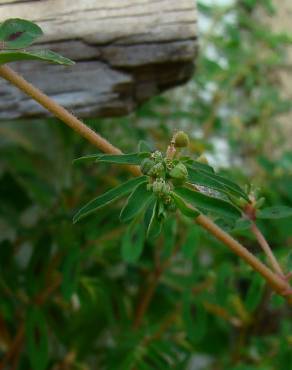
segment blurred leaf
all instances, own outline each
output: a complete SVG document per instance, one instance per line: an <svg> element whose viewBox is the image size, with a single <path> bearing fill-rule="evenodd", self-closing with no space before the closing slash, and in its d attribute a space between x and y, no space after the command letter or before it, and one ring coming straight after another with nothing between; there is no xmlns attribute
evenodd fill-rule
<svg viewBox="0 0 292 370"><path fill-rule="evenodd" d="M228 295L227 290L228 286L228 282L232 277L232 272L230 264L226 262L225 263L223 262L219 267L217 272L216 287L216 303L225 307L228 301Z"/></svg>
<svg viewBox="0 0 292 370"><path fill-rule="evenodd" d="M255 310L259 304L262 298L264 287L264 281L260 275L258 274L254 274L250 285L246 295L244 303L248 311L251 312Z"/></svg>
<svg viewBox="0 0 292 370"><path fill-rule="evenodd" d="M78 269L81 255L79 247L72 247L68 250L68 254L65 258L62 268L62 283L61 287L62 293L65 299L65 300L69 301L76 289L77 284L79 277L79 273Z"/></svg>
<svg viewBox="0 0 292 370"><path fill-rule="evenodd" d="M291 207L283 206L276 206L274 207L264 208L264 209L257 211L257 218L262 219L279 219L283 218L290 217L292 216L292 209Z"/></svg>
<svg viewBox="0 0 292 370"><path fill-rule="evenodd" d="M185 258L190 259L192 259L196 251L199 244L200 234L198 227L197 228L195 224L194 226L191 227L186 239L183 245L182 246L182 252Z"/></svg>
<svg viewBox="0 0 292 370"><path fill-rule="evenodd" d="M0 41L4 41L4 49L15 49L24 48L30 46L36 39L40 37L43 33L40 27L33 23L27 20L15 18L13 19L9 19L0 24Z"/></svg>
<svg viewBox="0 0 292 370"><path fill-rule="evenodd" d="M45 317L40 308L36 307L30 307L27 312L26 325L26 336L28 353L31 366L32 370L44 370L47 368L48 360L48 338L47 327Z"/></svg>
<svg viewBox="0 0 292 370"><path fill-rule="evenodd" d="M130 225L127 230L122 239L122 248L121 250L122 254L122 258L125 262L130 263L136 263L139 259L143 251L145 236L145 230L143 224L137 223L139 224Z"/></svg>
<svg viewBox="0 0 292 370"><path fill-rule="evenodd" d="M169 257L171 254L175 246L176 242L177 234L178 230L177 225L178 227L176 218L168 217L168 219L164 222L163 229L164 243L162 255L165 258Z"/></svg>
<svg viewBox="0 0 292 370"><path fill-rule="evenodd" d="M201 302L192 302L188 294L184 297L183 306L183 317L185 329L190 342L194 345L198 344L202 340L206 333L207 329L207 314L205 309Z"/></svg>
<svg viewBox="0 0 292 370"><path fill-rule="evenodd" d="M54 52L49 50L31 51L15 51L11 50L13 51L4 51L0 52L0 64L3 64L16 61L27 60L34 60L43 61L64 65L71 65L75 64L74 62L69 59L62 56Z"/></svg>

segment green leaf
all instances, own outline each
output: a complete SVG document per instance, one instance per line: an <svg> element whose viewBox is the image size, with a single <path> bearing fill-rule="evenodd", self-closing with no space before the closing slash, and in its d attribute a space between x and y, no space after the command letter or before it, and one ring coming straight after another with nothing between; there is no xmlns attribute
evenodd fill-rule
<svg viewBox="0 0 292 370"><path fill-rule="evenodd" d="M45 61L58 64L65 65L71 65L75 64L73 61L49 50L42 50L38 51L4 51L0 52L0 64L4 64L10 62L18 61L23 60L34 60Z"/></svg>
<svg viewBox="0 0 292 370"><path fill-rule="evenodd" d="M206 333L207 329L207 314L205 309L202 304L203 303L197 302L193 303L189 294L184 297L183 304L183 315L182 315L184 322L186 331L188 338L192 344L196 344L202 340Z"/></svg>
<svg viewBox="0 0 292 370"><path fill-rule="evenodd" d="M0 39L4 44L4 49L17 49L24 48L29 46L39 37L43 34L41 28L37 25L29 21L22 19L15 18L13 19L9 19L0 24Z"/></svg>
<svg viewBox="0 0 292 370"><path fill-rule="evenodd" d="M264 281L260 274L255 274L250 285L245 298L245 305L248 311L251 312L255 310L259 304L261 300L263 294L264 286Z"/></svg>
<svg viewBox="0 0 292 370"><path fill-rule="evenodd" d="M292 216L292 209L291 207L283 206L274 206L276 207L271 207L260 210L256 213L257 218L264 219L278 219L290 217Z"/></svg>
<svg viewBox="0 0 292 370"><path fill-rule="evenodd" d="M152 212L151 216L147 229L146 237L151 240L152 240L158 237L161 231L162 227L163 221L159 219L158 215L159 201L160 200L155 200L155 202L153 206L152 207Z"/></svg>
<svg viewBox="0 0 292 370"><path fill-rule="evenodd" d="M142 253L144 245L145 235L145 230L143 224L139 223L140 224L131 225L127 230L122 239L122 247L121 251L123 260L128 263L134 263L138 261Z"/></svg>
<svg viewBox="0 0 292 370"><path fill-rule="evenodd" d="M26 341L28 350L28 354L31 365L32 370L44 370L47 368L48 358L48 339L47 328L45 318L41 310L37 307L33 307L28 309L26 321L26 335L27 339Z"/></svg>
<svg viewBox="0 0 292 370"><path fill-rule="evenodd" d="M99 162L103 162L117 164L136 165L140 165L144 158L150 155L148 154L150 153L142 152L144 153L139 153L123 154L117 155L99 154L95 154L81 157L74 160L73 163L86 162L90 161Z"/></svg>
<svg viewBox="0 0 292 370"><path fill-rule="evenodd" d="M244 198L244 199L248 200L248 198L244 191L235 183L220 176L213 173L209 173L197 170L189 166L188 167L188 177L190 182L194 184L205 186L228 195L231 195Z"/></svg>
<svg viewBox="0 0 292 370"><path fill-rule="evenodd" d="M147 181L144 181L144 182L137 186L136 188L129 197L125 205L121 211L120 217L121 221L126 222L131 220L132 219L143 210L146 206L154 197L153 192L147 190Z"/></svg>
<svg viewBox="0 0 292 370"><path fill-rule="evenodd" d="M78 269L80 257L80 248L76 247L72 248L70 248L70 250L66 257L62 267L62 281L61 290L65 300L69 301L71 299L72 295L76 289L78 278L79 273Z"/></svg>
<svg viewBox="0 0 292 370"><path fill-rule="evenodd" d="M183 188L177 188L174 190L175 194L184 199L185 202L190 204L200 210L213 212L224 217L231 218L238 218L241 216L239 211L231 204L223 200L211 197L193 190L187 188L181 187Z"/></svg>
<svg viewBox="0 0 292 370"><path fill-rule="evenodd" d="M200 212L189 205L184 201L184 199L177 194L176 195L176 191L172 192L171 191L171 196L173 199L176 205L176 206L181 212L184 215L191 218L196 217L200 214Z"/></svg>
<svg viewBox="0 0 292 370"><path fill-rule="evenodd" d="M128 180L128 181L114 188L92 200L79 210L76 214L73 219L73 223L75 223L81 219L87 216L97 210L128 194L130 192L137 186L142 183L146 183L146 176L141 176L136 178Z"/></svg>
<svg viewBox="0 0 292 370"><path fill-rule="evenodd" d="M230 277L231 278L232 274L231 267L230 269L230 264L226 262L223 262L219 267L217 273L217 277L216 281L215 288L216 303L223 306L226 306L229 297L227 292L226 290L228 286L229 282Z"/></svg>
<svg viewBox="0 0 292 370"><path fill-rule="evenodd" d="M163 246L162 257L164 258L168 258L171 254L176 243L177 229L177 225L176 218L174 217L169 217L164 224L163 227L164 244Z"/></svg>

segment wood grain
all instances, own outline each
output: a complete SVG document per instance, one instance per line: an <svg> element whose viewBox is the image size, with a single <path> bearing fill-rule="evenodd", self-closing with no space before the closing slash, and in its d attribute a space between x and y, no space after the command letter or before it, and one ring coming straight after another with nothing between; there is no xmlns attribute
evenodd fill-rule
<svg viewBox="0 0 292 370"><path fill-rule="evenodd" d="M197 47L196 12L194 0L53 0L4 0L0 1L0 22L6 19L18 17L34 21L42 27L44 35L36 47L47 47L77 61L74 67L63 67L34 62L13 63L12 66L26 78L58 101L81 116L111 116L128 114L141 103L164 90L185 83L192 76ZM43 115L43 110L6 83L1 81L0 90L0 118L10 118Z"/></svg>

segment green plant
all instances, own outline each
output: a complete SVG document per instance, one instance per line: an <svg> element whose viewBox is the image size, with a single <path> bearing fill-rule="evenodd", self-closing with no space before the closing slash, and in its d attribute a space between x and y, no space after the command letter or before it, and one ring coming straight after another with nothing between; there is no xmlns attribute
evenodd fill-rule
<svg viewBox="0 0 292 370"><path fill-rule="evenodd" d="M154 160L154 165L150 171L155 171L149 175L148 188L142 177L140 186L134 189L129 207L125 206L126 220L134 217L140 210L135 198L142 200L142 204L146 206L151 200L152 194L149 188L152 185L152 192L159 194L163 194L158 196L159 200L152 208L153 217L150 218L150 230L148 224L147 228L150 234L152 228L159 228L159 221L164 218L165 208L165 203L173 203L185 214L195 216L197 222L218 237L218 230L204 218L204 221L200 223L200 214L195 210L190 209L185 201L190 202L204 209L212 209L220 213L236 216L236 208L222 199L208 197L196 191L185 189L171 191L171 187L168 187L168 183L164 183L166 176L171 177L171 172L167 168L167 159L172 160L175 152L175 136L170 146L165 160L160 152L155 152L152 156L149 152L148 157ZM31 96L49 110L78 132L96 144L100 150L110 153L120 153L120 150L115 148L109 143L68 112L23 79L6 66L0 68L0 75ZM0 26L4 28L2 32L3 41L9 44L11 40L15 41L22 36L25 40L16 45L18 46L30 44L40 33L38 29L30 22L26 22L15 20L8 21ZM277 292L285 295L290 293L290 288L283 276L279 276L275 275L260 262L253 258L247 253L242 254L241 248L234 247L234 250L262 274ZM221 180L207 173L214 169L206 169L209 167L199 164L204 167L203 176L207 177L207 181L196 180L208 186L213 182L217 182L217 189L222 185L232 193L240 194L241 198L249 202L247 196L241 189L231 182L226 180L220 183ZM84 215L97 208L95 202L99 203L100 198L85 206L75 218L75 221ZM140 158L143 159L143 154L135 155L130 154L130 159L118 157L121 162L127 163L127 165L136 165ZM190 164L190 172L202 178L200 172L193 167L198 164L187 157L186 164ZM248 218L253 218L250 215L254 210L253 204L249 205L247 214ZM172 165L181 165L184 163L173 161L170 162L171 171L175 169ZM16 28L17 32L15 34L15 27L7 27L11 22L15 22L20 26ZM278 212L278 216L286 215L286 209ZM220 239L227 244L234 244L231 238L228 242L223 238ZM21 52L16 58L11 60L22 59ZM29 32L32 36L28 39L24 35ZM153 178L157 179L156 183L151 184ZM6 55L6 51L2 51L0 55ZM115 162L116 160L109 156L109 162L111 159ZM130 209L134 204L137 209ZM130 182L129 191L133 188ZM104 161L108 158L104 156ZM116 199L117 195L111 199ZM273 210L270 214L274 215ZM241 213L237 212L238 217ZM3 63L9 60L5 59ZM134 173L137 173L134 167ZM136 181L132 182L136 185ZM163 206L161 210L161 203Z"/></svg>
<svg viewBox="0 0 292 370"><path fill-rule="evenodd" d="M39 220L35 247L26 278L27 286L15 297L16 303L9 300L10 305L25 307L27 326L17 325L15 343L21 343L25 332L31 340L28 349L31 366L35 369L46 368L48 363L48 348L46 327L49 323L59 341L69 349L60 366L79 366L75 362L76 355L81 364L88 355L88 344L97 351L99 365L104 368L120 369L141 368L185 368L188 356L194 348L207 353L216 353L215 347L224 352L222 346L227 347L228 338L226 325L242 329L243 334L238 343L247 342L248 332L257 330L258 316L265 314L262 305L269 293L258 276L250 277L251 271L248 266L232 259L210 235L214 235L264 276L279 293L284 295L289 288L287 282L272 261L274 273L218 226L230 216L229 229L241 215L250 219L237 221L234 226L245 230L263 217L289 216L290 208L272 209L260 209L260 198L251 190L244 191L236 184L217 174L211 166L173 151L173 142L165 154L158 154L141 144L138 153L122 155L118 150L70 114L50 100L4 65L0 70L3 76L30 94L68 124L109 155L99 154L84 158L79 161L96 160L102 164L112 162L123 164L139 177L128 181L96 198L98 205L88 205L90 212L106 202L104 221L99 213L82 224L71 227L69 222L59 226L62 215L79 204L78 189L57 199L50 209L57 216ZM115 224L119 210L109 203L121 195L119 188L123 187L123 195L130 193L139 186L139 199L149 201L152 196L163 212L153 205L152 214L156 217L145 217L147 228L143 220L139 220L142 202L127 202L124 215L127 222L135 214L133 224L126 228L121 225L122 239ZM261 354L253 355L255 343L251 343L251 350L239 357L240 350L235 348L230 362L223 358L218 359L218 367L234 369L263 367ZM214 247L215 263L208 269L199 263L199 249L205 249L206 243ZM129 263L128 275L123 274L111 280L112 264L119 275L120 256L112 251L122 249L122 258ZM96 177L83 174L83 178L78 181L79 188L88 183L85 192L96 187L102 172ZM86 302L78 316L69 302L75 291ZM281 327L281 357L287 356L287 343L284 339L289 331L289 325L284 321ZM172 213L166 218L165 210L168 206L168 192L182 214L177 217ZM48 233L55 236L60 249L50 257L51 244L47 237ZM32 181L27 187L42 201L42 191ZM192 222L192 218L209 232L202 235ZM39 342L32 337L34 329L42 333L43 341ZM267 352L269 341L256 347L258 351ZM242 291L240 279L247 279L249 289ZM5 302L2 310L8 322L12 325ZM17 344L9 355L17 362ZM111 238L101 250L100 238ZM119 237L115 247L111 246L115 231ZM49 296L61 287L61 294L56 294L54 302ZM92 233L97 240L97 247L91 250L88 246L94 243ZM153 240L160 228L164 228L158 241ZM203 214L207 211L211 214L217 225ZM9 281L9 271L4 269L4 281ZM190 272L186 276L178 272L178 268ZM250 365L234 365L241 359ZM179 168L167 168L168 161ZM10 152L9 164L13 167L13 157ZM65 337L62 332L65 327L70 329ZM169 188L164 181L157 181L157 175L169 184ZM149 237L145 240L146 229L150 230ZM256 233L263 245L262 234ZM146 183L150 183L151 190L147 191ZM111 228L105 229L111 218ZM9 297L9 285L4 290ZM61 261L58 271L53 269ZM79 236L80 228L86 230ZM155 181L155 196L152 188ZM138 261L141 252L144 256ZM53 134L49 137L53 143ZM230 284L227 293L226 284Z"/></svg>

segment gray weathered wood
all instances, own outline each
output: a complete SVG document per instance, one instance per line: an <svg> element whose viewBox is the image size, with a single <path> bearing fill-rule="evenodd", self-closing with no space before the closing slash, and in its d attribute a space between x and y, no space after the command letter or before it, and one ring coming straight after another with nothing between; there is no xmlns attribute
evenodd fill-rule
<svg viewBox="0 0 292 370"><path fill-rule="evenodd" d="M0 22L6 19L18 17L34 21L42 27L44 35L36 47L47 47L78 62L72 67L66 67L34 62L13 63L13 67L20 72L30 81L58 101L81 116L111 116L128 114L139 104L164 90L186 82L191 76L196 53L197 42L195 0L189 0L21 0L0 0ZM4 81L0 81L0 118L13 118L45 114L42 108Z"/></svg>

